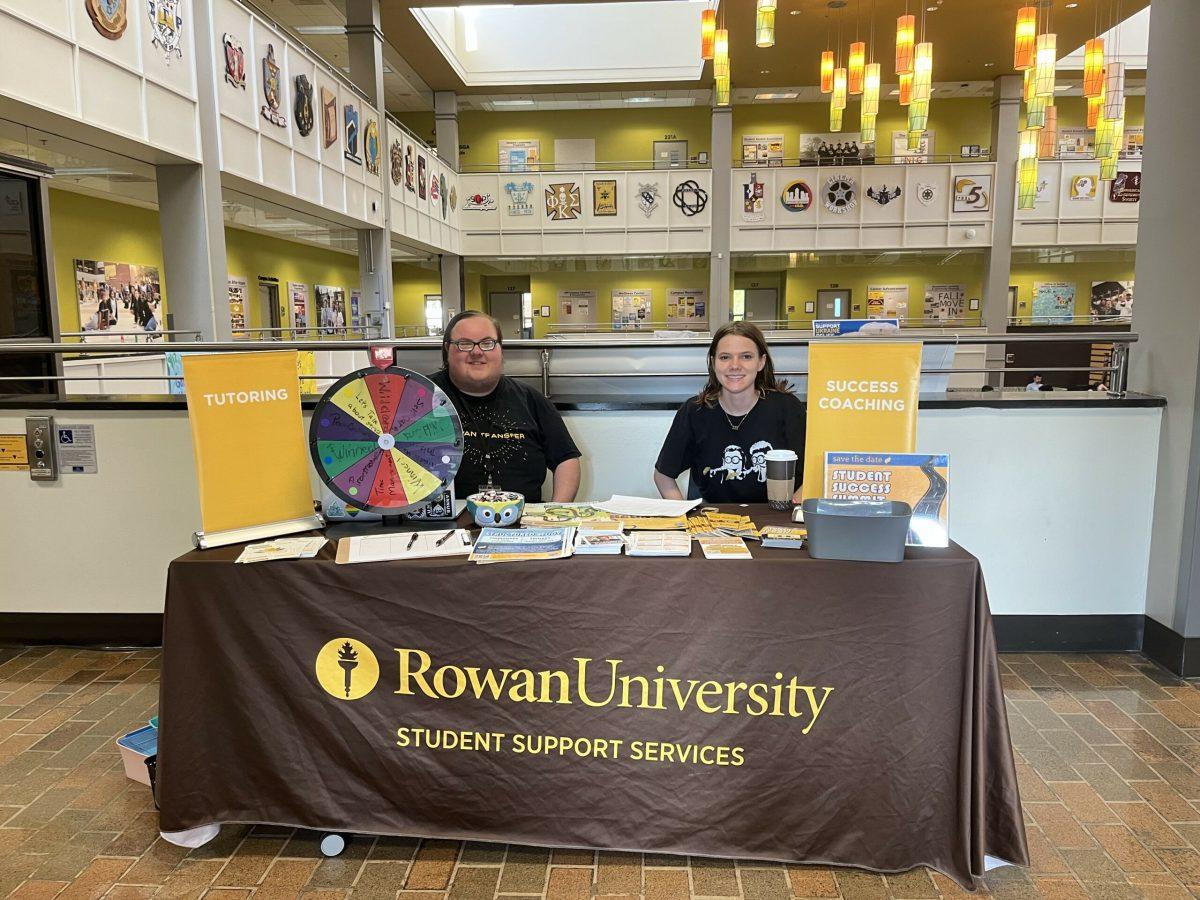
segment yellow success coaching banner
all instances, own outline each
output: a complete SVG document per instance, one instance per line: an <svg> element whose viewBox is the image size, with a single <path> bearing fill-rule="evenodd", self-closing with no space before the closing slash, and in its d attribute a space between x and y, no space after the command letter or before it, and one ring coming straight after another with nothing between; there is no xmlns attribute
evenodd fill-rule
<svg viewBox="0 0 1200 900"><path fill-rule="evenodd" d="M187 355L182 361L200 497L203 532L210 533L312 516L314 509L309 474L309 461L301 411L296 351Z"/></svg>
<svg viewBox="0 0 1200 900"><path fill-rule="evenodd" d="M921 344L917 342L893 343L822 343L810 344L803 499L822 496L826 453L835 451L910 452L914 449L920 374Z"/></svg>

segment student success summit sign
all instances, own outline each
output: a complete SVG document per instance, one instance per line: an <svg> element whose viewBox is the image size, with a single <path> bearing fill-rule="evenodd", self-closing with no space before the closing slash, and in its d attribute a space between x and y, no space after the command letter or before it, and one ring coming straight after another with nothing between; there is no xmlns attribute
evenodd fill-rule
<svg viewBox="0 0 1200 900"><path fill-rule="evenodd" d="M912 452L915 446L916 422L920 376L921 344L917 342L863 344L817 343L810 346L807 400L807 422L803 498L822 497L826 452L842 451Z"/></svg>

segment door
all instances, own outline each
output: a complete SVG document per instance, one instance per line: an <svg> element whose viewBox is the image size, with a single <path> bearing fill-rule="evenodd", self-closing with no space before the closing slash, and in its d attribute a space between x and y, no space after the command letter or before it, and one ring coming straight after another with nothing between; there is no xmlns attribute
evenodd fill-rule
<svg viewBox="0 0 1200 900"><path fill-rule="evenodd" d="M686 167L688 159L687 140L675 140L673 141L654 141L652 150L655 169Z"/></svg>
<svg viewBox="0 0 1200 900"><path fill-rule="evenodd" d="M817 291L817 319L845 319L850 317L852 291L847 289L825 289Z"/></svg>
<svg viewBox="0 0 1200 900"><path fill-rule="evenodd" d="M492 292L489 296L489 313L500 322L505 336L514 337L522 336L522 292Z"/></svg>
<svg viewBox="0 0 1200 900"><path fill-rule="evenodd" d="M776 288L754 288L745 290L745 318L763 328L773 328L778 318L778 292Z"/></svg>
<svg viewBox="0 0 1200 900"><path fill-rule="evenodd" d="M255 339L278 340L282 338L282 325L288 312L280 307L280 296L278 282L260 279L258 284L260 308L260 321L266 324L271 330L264 335L258 334Z"/></svg>

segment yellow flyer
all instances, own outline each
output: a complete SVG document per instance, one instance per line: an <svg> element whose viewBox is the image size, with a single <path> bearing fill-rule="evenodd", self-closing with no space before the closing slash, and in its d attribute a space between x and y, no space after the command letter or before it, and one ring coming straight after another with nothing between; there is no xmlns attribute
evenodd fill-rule
<svg viewBox="0 0 1200 900"><path fill-rule="evenodd" d="M207 534L313 516L314 507L309 475L309 458L300 405L296 351L189 355L182 362L200 496L202 529Z"/></svg>
<svg viewBox="0 0 1200 900"><path fill-rule="evenodd" d="M830 452L826 454L824 496L831 499L903 501L913 509L907 543L913 546L948 547L948 513L949 469L948 454L938 454Z"/></svg>
<svg viewBox="0 0 1200 900"><path fill-rule="evenodd" d="M920 376L921 343L917 342L857 342L851 337L843 342L818 342L810 346L803 498L821 497L826 452L838 451L893 452L912 452L915 448L917 410Z"/></svg>

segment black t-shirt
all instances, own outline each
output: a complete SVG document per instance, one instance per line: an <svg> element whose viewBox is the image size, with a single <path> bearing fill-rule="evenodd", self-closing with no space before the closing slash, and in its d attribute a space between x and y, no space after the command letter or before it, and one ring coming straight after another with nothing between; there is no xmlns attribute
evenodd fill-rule
<svg viewBox="0 0 1200 900"><path fill-rule="evenodd" d="M685 470L690 470L692 483L698 486L704 500L710 502L767 502L765 452L772 449L790 449L798 453L795 486L802 484L805 442L805 408L793 394L778 391L767 391L765 398L760 399L743 420L736 416L727 416L719 403L710 408L694 398L688 400L678 410L654 467L665 476L675 478ZM737 431L729 423L738 424Z"/></svg>
<svg viewBox="0 0 1200 900"><path fill-rule="evenodd" d="M464 430L465 450L455 481L456 496L461 499L475 493L488 482L489 473L494 484L504 490L520 492L528 502L539 502L547 469L553 470L564 461L582 456L558 412L546 398L521 382L503 375L495 390L485 398L465 395L454 386L446 369L429 376L446 394L458 412Z"/></svg>

